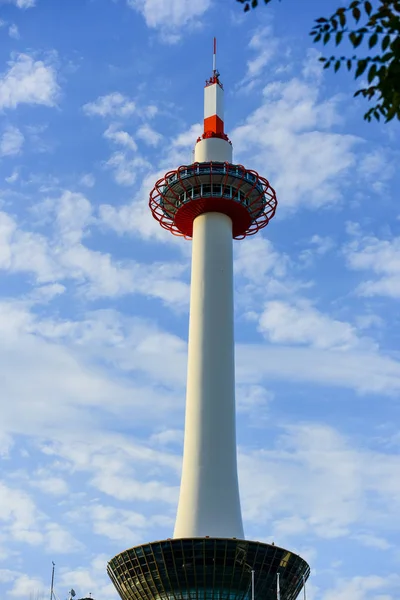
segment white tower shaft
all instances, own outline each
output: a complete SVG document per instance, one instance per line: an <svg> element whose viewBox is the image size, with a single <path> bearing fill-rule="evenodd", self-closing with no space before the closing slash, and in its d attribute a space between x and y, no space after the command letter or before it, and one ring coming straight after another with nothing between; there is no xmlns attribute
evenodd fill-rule
<svg viewBox="0 0 400 600"><path fill-rule="evenodd" d="M234 352L233 289L232 223L230 218L221 213L211 212L196 217L193 226L193 239L187 387L184 453L180 495L174 537L229 537L244 538L238 485L236 449Z"/></svg>

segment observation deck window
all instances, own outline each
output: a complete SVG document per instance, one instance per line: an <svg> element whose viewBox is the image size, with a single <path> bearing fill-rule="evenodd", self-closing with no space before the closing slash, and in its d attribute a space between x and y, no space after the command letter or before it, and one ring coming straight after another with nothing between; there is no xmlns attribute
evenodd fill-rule
<svg viewBox="0 0 400 600"><path fill-rule="evenodd" d="M217 195L220 196L222 192L221 193L222 188L221 184L214 184L213 183L212 188L213 195Z"/></svg>

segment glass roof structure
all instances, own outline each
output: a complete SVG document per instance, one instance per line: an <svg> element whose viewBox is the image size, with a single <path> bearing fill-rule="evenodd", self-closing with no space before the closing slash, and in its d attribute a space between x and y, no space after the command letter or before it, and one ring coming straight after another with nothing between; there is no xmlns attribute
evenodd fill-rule
<svg viewBox="0 0 400 600"><path fill-rule="evenodd" d="M123 600L252 600L252 571L254 571L254 600L277 600L277 572L280 576L280 600L295 600L310 572L308 564L297 555L275 545L243 540L212 538L194 538L192 539L170 539L134 547L115 556L108 564L108 573Z"/></svg>

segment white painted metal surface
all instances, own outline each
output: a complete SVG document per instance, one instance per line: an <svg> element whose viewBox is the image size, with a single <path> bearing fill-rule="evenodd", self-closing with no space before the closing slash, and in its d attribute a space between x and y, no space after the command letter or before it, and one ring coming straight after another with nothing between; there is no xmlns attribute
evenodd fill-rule
<svg viewBox="0 0 400 600"><path fill-rule="evenodd" d="M194 220L193 238L187 386L184 454L180 495L174 537L229 537L244 539L237 474L235 411L233 291L232 222L226 215L212 212L201 215Z"/></svg>
<svg viewBox="0 0 400 600"><path fill-rule="evenodd" d="M223 90L218 83L214 83L214 84L206 86L204 89L204 119L216 115L224 122L224 94Z"/></svg>
<svg viewBox="0 0 400 600"><path fill-rule="evenodd" d="M232 145L226 140L219 138L207 138L201 140L196 143L194 157L195 162L206 162L211 161L224 162L226 161L232 163L233 157Z"/></svg>

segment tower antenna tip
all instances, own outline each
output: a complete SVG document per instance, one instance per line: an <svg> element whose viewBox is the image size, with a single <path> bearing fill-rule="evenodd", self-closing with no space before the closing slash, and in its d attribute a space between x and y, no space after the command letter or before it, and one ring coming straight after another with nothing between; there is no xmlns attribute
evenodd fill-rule
<svg viewBox="0 0 400 600"><path fill-rule="evenodd" d="M215 76L216 70L216 37L214 37L213 40L213 72Z"/></svg>

